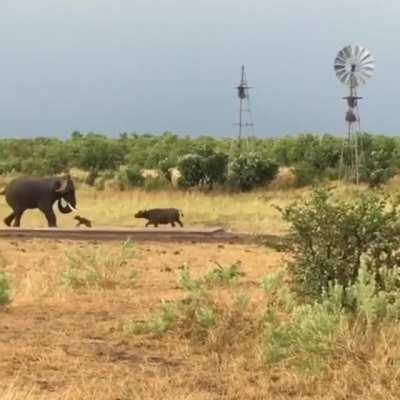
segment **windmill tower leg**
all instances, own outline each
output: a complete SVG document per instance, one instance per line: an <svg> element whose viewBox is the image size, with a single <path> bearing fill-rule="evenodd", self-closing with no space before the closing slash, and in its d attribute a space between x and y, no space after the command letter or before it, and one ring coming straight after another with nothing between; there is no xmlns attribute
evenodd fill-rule
<svg viewBox="0 0 400 400"><path fill-rule="evenodd" d="M245 71L245 67L242 65L241 72L241 79L240 84L236 88L238 92L239 104L239 114L237 126L238 126L238 144L237 148L239 153L241 152L243 143L245 128L250 129L252 134L254 135L254 125L250 105L250 99L249 92L250 88L247 83Z"/></svg>

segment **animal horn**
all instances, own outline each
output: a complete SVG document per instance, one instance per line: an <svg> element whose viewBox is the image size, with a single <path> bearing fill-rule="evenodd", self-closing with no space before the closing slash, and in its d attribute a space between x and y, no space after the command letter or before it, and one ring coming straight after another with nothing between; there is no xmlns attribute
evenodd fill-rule
<svg viewBox="0 0 400 400"><path fill-rule="evenodd" d="M56 189L56 192L60 193L64 192L67 187L68 184L68 180L62 180L62 183L60 188Z"/></svg>

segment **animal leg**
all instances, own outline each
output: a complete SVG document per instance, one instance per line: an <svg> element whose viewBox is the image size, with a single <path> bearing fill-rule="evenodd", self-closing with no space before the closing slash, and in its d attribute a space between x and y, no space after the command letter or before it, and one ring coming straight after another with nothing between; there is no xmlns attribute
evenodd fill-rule
<svg viewBox="0 0 400 400"><path fill-rule="evenodd" d="M50 210L40 210L45 214L48 224L49 227L57 227L56 221L56 217L54 212L51 208Z"/></svg>
<svg viewBox="0 0 400 400"><path fill-rule="evenodd" d="M13 226L16 227L20 227L20 223L22 215L24 211L25 210L20 211L20 210L13 212L15 213L15 217Z"/></svg>
<svg viewBox="0 0 400 400"><path fill-rule="evenodd" d="M173 222L171 222L171 226L174 227L175 227L175 223Z"/></svg>
<svg viewBox="0 0 400 400"><path fill-rule="evenodd" d="M150 225L150 221L148 221L145 225L145 227L148 227Z"/></svg>
<svg viewBox="0 0 400 400"><path fill-rule="evenodd" d="M180 220L179 218L177 221L180 226L183 227L183 224Z"/></svg>
<svg viewBox="0 0 400 400"><path fill-rule="evenodd" d="M13 220L15 217L15 215L13 211L12 213L3 220L4 222L7 226L11 226L11 224Z"/></svg>

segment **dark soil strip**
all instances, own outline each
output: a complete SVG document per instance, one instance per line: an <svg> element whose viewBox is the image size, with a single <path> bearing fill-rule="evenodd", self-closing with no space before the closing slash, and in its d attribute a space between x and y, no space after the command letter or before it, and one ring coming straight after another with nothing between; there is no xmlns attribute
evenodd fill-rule
<svg viewBox="0 0 400 400"><path fill-rule="evenodd" d="M174 228L120 229L109 228L105 229L70 229L48 228L33 229L15 228L10 228L6 229L0 229L0 238L9 239L47 239L68 240L91 241L111 241L109 240L122 241L128 240L137 241L174 242L229 243L233 244L240 243L257 243L278 249L285 245L285 239L279 236L269 235L256 235L227 232L220 228L202 229Z"/></svg>

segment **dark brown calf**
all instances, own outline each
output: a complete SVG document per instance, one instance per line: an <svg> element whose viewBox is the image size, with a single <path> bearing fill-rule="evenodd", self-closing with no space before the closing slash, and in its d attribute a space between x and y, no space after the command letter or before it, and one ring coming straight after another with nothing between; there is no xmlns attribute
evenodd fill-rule
<svg viewBox="0 0 400 400"><path fill-rule="evenodd" d="M157 228L159 224L170 224L175 228L175 222L179 224L182 228L184 226L180 220L180 216L183 216L183 214L180 210L173 208L169 208L167 209L155 209L138 211L135 215L135 218L143 218L148 220L145 226L153 225Z"/></svg>
<svg viewBox="0 0 400 400"><path fill-rule="evenodd" d="M76 227L80 227L78 226L83 225L91 229L92 225L90 220L85 218L78 215L74 217L74 219L78 221Z"/></svg>

